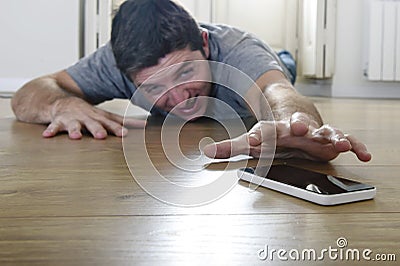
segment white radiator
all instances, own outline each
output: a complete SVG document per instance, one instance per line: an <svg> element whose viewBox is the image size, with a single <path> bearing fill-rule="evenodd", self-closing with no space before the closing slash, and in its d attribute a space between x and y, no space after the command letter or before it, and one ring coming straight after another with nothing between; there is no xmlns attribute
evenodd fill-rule
<svg viewBox="0 0 400 266"><path fill-rule="evenodd" d="M369 47L368 52L368 64L367 75L369 80L380 81L400 81L400 0L370 0L369 13L369 37L368 43Z"/></svg>

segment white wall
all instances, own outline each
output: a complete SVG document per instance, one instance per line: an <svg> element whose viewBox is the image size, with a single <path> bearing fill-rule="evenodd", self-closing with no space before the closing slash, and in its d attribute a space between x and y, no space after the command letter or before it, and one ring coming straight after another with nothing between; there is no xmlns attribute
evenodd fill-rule
<svg viewBox="0 0 400 266"><path fill-rule="evenodd" d="M1 0L0 5L0 34L1 38L0 49L0 92L9 91L15 91L27 80L44 74L51 73L64 68L78 60L79 56L79 0Z"/></svg>
<svg viewBox="0 0 400 266"><path fill-rule="evenodd" d="M286 49L295 54L296 50L297 10L297 0L213 0L213 22L218 23L223 23L235 26L253 33L277 50Z"/></svg>
<svg viewBox="0 0 400 266"><path fill-rule="evenodd" d="M212 0L179 0L179 1L186 9L190 11L193 16L199 21L206 22L211 22L212 20L212 11L211 13L212 7Z"/></svg>
<svg viewBox="0 0 400 266"><path fill-rule="evenodd" d="M361 97L400 98L400 82L373 82L369 81L364 77L365 61L367 50L367 9L367 0L337 0L337 21L335 74L332 83L332 96L337 97Z"/></svg>
<svg viewBox="0 0 400 266"><path fill-rule="evenodd" d="M295 54L296 50L296 31L297 23L296 19L297 7L297 0L205 0L179 0L199 21L228 24L253 33L277 50L286 49Z"/></svg>
<svg viewBox="0 0 400 266"><path fill-rule="evenodd" d="M0 0L0 34L2 41L0 45L0 92L7 91L15 91L26 81L31 78L62 69L78 60L79 54L79 0ZM337 97L400 97L400 83L388 82L371 82L364 77L366 40L366 0L337 0L337 20L335 72L332 82L331 95ZM254 31L260 30L262 36L276 35L276 31L266 31L273 28L267 18L263 19L254 19L253 7L249 6L240 10L235 8L240 1L215 0L216 6L225 5L220 11L210 14L204 11L204 5L199 6L198 2L210 4L210 0L205 1L183 0L184 3L192 7L196 13L200 14L200 19L206 19L212 16L217 22L224 17L224 11L231 9L237 10L228 12L227 22L250 28L254 27L251 21L263 21ZM274 44L272 40L266 40L276 46L285 45L285 34L277 38L278 43ZM259 14L264 14L266 7L258 8ZM294 0L286 0L286 10L288 6ZM282 4L278 10L285 10ZM246 14L253 14L245 20ZM244 15L238 20L241 11ZM262 0L251 0L255 3ZM238 11L237 16L232 14Z"/></svg>

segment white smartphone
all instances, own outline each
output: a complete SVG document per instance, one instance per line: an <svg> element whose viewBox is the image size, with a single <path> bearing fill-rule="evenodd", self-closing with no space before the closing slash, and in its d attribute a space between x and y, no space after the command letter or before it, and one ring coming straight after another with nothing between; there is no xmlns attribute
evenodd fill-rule
<svg viewBox="0 0 400 266"><path fill-rule="evenodd" d="M323 174L284 164L285 165L272 165L269 170L269 167L243 168L237 171L239 178L253 184L271 189L321 205L335 205L365 200L373 199L376 194L376 188L372 186L355 181L338 177Z"/></svg>

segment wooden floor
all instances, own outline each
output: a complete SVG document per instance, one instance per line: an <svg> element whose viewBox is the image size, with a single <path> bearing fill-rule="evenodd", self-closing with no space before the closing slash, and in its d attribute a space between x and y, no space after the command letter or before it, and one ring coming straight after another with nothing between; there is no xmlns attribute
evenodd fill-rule
<svg viewBox="0 0 400 266"><path fill-rule="evenodd" d="M9 100L0 99L0 265L232 265L371 265L397 265L400 258L400 144L400 100L366 100L313 98L326 122L357 136L366 143L373 155L372 161L366 164L357 161L351 153L342 155L329 164L323 164L304 161L290 161L290 163L332 174L350 177L377 187L378 193L374 200L332 207L323 207L262 188L250 192L245 182L240 182L224 197L207 205L191 208L176 207L162 202L150 196L134 181L125 161L121 140L112 136L103 142L86 137L79 141L70 141L65 134L52 139L40 138L45 126L25 124L15 121L9 108ZM259 258L267 247L269 251L273 249L295 250L315 249L319 256L321 250L330 248L341 250L371 250L370 257L392 259L393 253L398 261L361 261L330 258L327 252L323 260L281 261L276 253L264 260ZM188 126L189 136L179 140L187 154L196 155L199 138L204 135L222 137L217 130L204 123L193 123ZM170 174L177 173L176 167L166 166L164 156L157 156L157 123L150 125L149 131L155 143L148 146L153 161ZM106 109L119 113L124 113L125 102L115 101L101 106ZM150 181L153 176L146 176L146 168L141 169L140 161L144 154L133 154L140 172ZM217 168L201 171L204 178L221 170ZM337 241L340 237L347 240L346 248L338 249ZM164 196L173 195L174 191L160 191ZM142 131L130 130L130 136L138 134ZM186 175L189 179L199 175Z"/></svg>

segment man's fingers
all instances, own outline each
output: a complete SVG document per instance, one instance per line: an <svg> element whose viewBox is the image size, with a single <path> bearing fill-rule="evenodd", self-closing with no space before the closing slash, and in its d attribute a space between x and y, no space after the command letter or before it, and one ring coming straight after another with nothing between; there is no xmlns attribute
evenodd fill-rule
<svg viewBox="0 0 400 266"><path fill-rule="evenodd" d="M110 112L106 112L108 111L97 109L99 110L95 110L100 113L101 116L107 118L116 122L122 125L124 121L124 117L117 114L112 113Z"/></svg>
<svg viewBox="0 0 400 266"><path fill-rule="evenodd" d="M352 148L351 142L345 137L343 133L339 131L340 132L335 132L331 137L331 141L334 146L336 151L339 152L343 152L350 151Z"/></svg>
<svg viewBox="0 0 400 266"><path fill-rule="evenodd" d="M308 133L310 124L310 118L303 113L299 112L295 112L291 117L290 123L290 127L292 135L297 136L304 136Z"/></svg>
<svg viewBox="0 0 400 266"><path fill-rule="evenodd" d="M323 144L331 142L332 137L333 133L333 129L331 126L327 125L323 125L323 126L313 131L312 134L313 139Z"/></svg>
<svg viewBox="0 0 400 266"><path fill-rule="evenodd" d="M205 155L211 158L224 159L243 154L244 155L249 155L250 149L249 144L247 140L248 138L247 133L233 139L229 139L211 144L205 146L203 150Z"/></svg>
<svg viewBox="0 0 400 266"><path fill-rule="evenodd" d="M81 139L82 135L81 131L82 127L79 121L75 120L69 122L68 125L64 126L61 122L53 122L43 131L42 136L46 138L54 137L56 135L61 132L63 132L67 131L70 139Z"/></svg>
<svg viewBox="0 0 400 266"><path fill-rule="evenodd" d="M146 120L137 119L131 118L126 118L123 123L125 127L140 128L144 128L146 126L147 122Z"/></svg>
<svg viewBox="0 0 400 266"><path fill-rule="evenodd" d="M42 136L46 138L54 137L56 135L61 132L66 131L67 131L70 139L78 139L82 138L81 128L81 124L76 120L72 121L70 121L67 126L65 126L60 122L53 122L43 131Z"/></svg>
<svg viewBox="0 0 400 266"><path fill-rule="evenodd" d="M324 125L316 130L312 133L313 137L313 139L323 144L330 143L332 143L338 150L342 151L346 151L351 149L351 145L349 141L347 139L344 133L341 131L328 125Z"/></svg>
<svg viewBox="0 0 400 266"><path fill-rule="evenodd" d="M91 119L87 119L84 121L83 122L86 128L92 135L95 139L106 139L108 134L107 131L101 123Z"/></svg>
<svg viewBox="0 0 400 266"><path fill-rule="evenodd" d="M125 127L140 128L144 128L146 125L147 121L142 119L137 119L128 117L124 117L117 114L111 113L103 110L98 109L97 108L96 113L101 115L100 116L124 126ZM99 120L105 120L103 119L96 119ZM110 131L114 132L113 130Z"/></svg>
<svg viewBox="0 0 400 266"><path fill-rule="evenodd" d="M82 132L81 134L82 127L80 122L76 120L69 122L69 124L67 126L67 131L70 139L81 139L82 137Z"/></svg>
<svg viewBox="0 0 400 266"><path fill-rule="evenodd" d="M86 127L92 134L95 138L99 139L103 139L107 137L107 131L119 137L127 136L128 130L125 126L136 128L144 128L146 125L146 121L144 120L129 118L124 119L122 116L104 111L103 110L99 110L100 113L95 113L92 117L88 117L84 123Z"/></svg>
<svg viewBox="0 0 400 266"><path fill-rule="evenodd" d="M50 138L55 136L60 130L60 124L56 122L52 122L54 123L50 123L47 128L43 131L42 136L46 138Z"/></svg>
<svg viewBox="0 0 400 266"><path fill-rule="evenodd" d="M258 146L262 144L262 138L261 133L260 131L256 131L254 132L250 132L248 136L248 143L252 146Z"/></svg>
<svg viewBox="0 0 400 266"><path fill-rule="evenodd" d="M86 128L93 136L96 139L105 139L109 132L119 137L123 137L128 133L127 129L117 122L104 117L96 117L97 119L87 117L82 120L75 120L64 122L53 122L43 131L42 136L46 138L54 137L54 136L63 131L68 132L69 138L72 139L82 139L82 127ZM130 119L125 120L129 126L143 128L146 124L146 120Z"/></svg>
<svg viewBox="0 0 400 266"><path fill-rule="evenodd" d="M55 111L54 112L51 123L48 126L42 133L43 137L52 137L61 132L68 132L69 137L72 139L78 139L82 138L82 129L85 128L97 139L105 139L109 132L117 136L121 137L126 135L128 130L123 126L124 124L130 127L144 128L146 124L146 121L137 119L129 118L124 119L124 117L113 113L108 112L92 106L80 98L69 97L59 102Z"/></svg>
<svg viewBox="0 0 400 266"><path fill-rule="evenodd" d="M207 145L203 150L206 156L213 158L225 159L231 157L238 155L250 155L254 157L267 156L269 157L271 153L273 153L275 149L275 145L272 145L269 140L273 140L276 135L275 123L264 121L260 121L248 132L241 135L235 138L226 140L212 144ZM271 151L271 146L273 148Z"/></svg>
<svg viewBox="0 0 400 266"><path fill-rule="evenodd" d="M120 124L119 123L109 119L105 118L99 118L98 120L101 125L96 125L97 127L102 126L102 128L107 130L106 133L108 132L112 133L116 136L118 137L122 137L126 135L128 132L128 130Z"/></svg>
<svg viewBox="0 0 400 266"><path fill-rule="evenodd" d="M203 150L204 154L208 157L213 158L223 159L231 157L231 142L230 140L226 140L221 142L209 144L205 146Z"/></svg>
<svg viewBox="0 0 400 266"><path fill-rule="evenodd" d="M370 154L368 151L366 145L361 142L356 138L350 135L346 135L346 137L350 142L352 147L352 151L355 153L359 160L366 162L370 161L372 158L371 152Z"/></svg>
<svg viewBox="0 0 400 266"><path fill-rule="evenodd" d="M144 128L146 125L147 121L142 119L137 119L128 117L124 117L117 114L112 113L102 110L99 109L95 111L98 112L101 116L106 118L119 124L124 126L125 127L140 128Z"/></svg>
<svg viewBox="0 0 400 266"><path fill-rule="evenodd" d="M247 138L248 138L247 142L253 147L258 146L265 142L269 143L269 140L276 137L277 131L277 125L285 125L282 123L276 123L269 121L261 121L251 128L247 134Z"/></svg>

